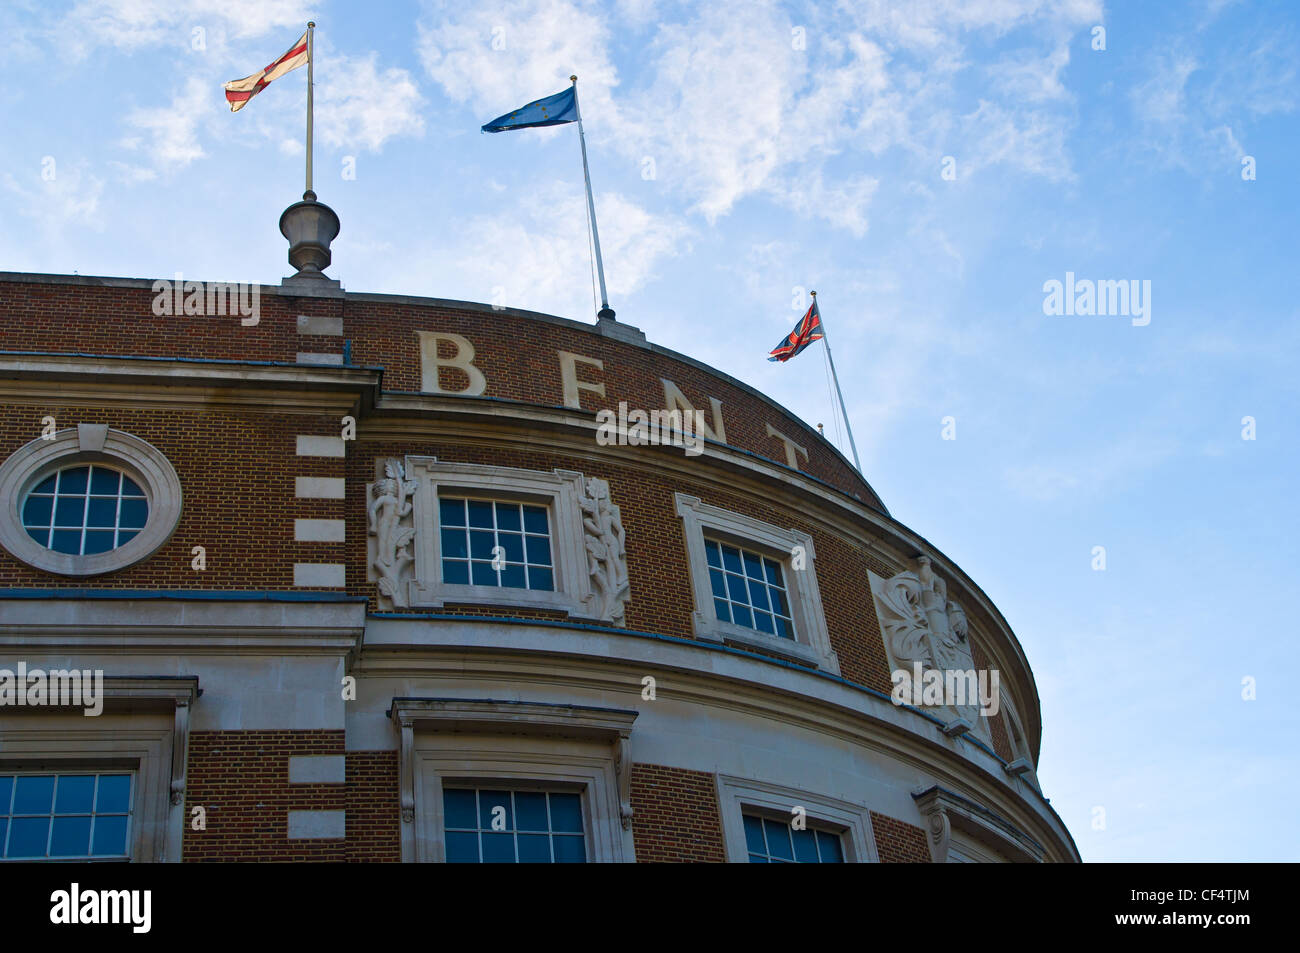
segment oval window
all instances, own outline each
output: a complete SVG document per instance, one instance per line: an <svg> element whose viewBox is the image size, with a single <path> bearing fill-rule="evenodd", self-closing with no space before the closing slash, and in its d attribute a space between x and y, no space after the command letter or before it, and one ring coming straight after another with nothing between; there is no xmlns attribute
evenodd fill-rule
<svg viewBox="0 0 1300 953"><path fill-rule="evenodd" d="M22 508L22 526L38 544L56 552L76 556L109 552L134 539L147 523L149 507L146 495L137 483L121 471L98 464L65 467L46 477L28 493Z"/></svg>

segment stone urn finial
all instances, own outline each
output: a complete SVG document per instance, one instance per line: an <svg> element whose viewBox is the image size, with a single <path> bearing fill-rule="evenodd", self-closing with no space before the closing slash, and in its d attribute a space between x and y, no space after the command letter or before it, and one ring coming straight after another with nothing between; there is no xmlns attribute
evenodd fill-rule
<svg viewBox="0 0 1300 953"><path fill-rule="evenodd" d="M325 278L322 272L331 262L330 244L340 232L340 220L331 208L318 202L314 192L308 189L303 196L303 200L290 206L283 212L279 222L280 230L290 244L287 260L298 270L293 278Z"/></svg>

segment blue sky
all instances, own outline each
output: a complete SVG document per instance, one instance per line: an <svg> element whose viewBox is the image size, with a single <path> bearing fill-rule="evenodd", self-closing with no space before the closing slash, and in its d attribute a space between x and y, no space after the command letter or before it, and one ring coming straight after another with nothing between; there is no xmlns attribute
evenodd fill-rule
<svg viewBox="0 0 1300 953"><path fill-rule="evenodd" d="M578 148L573 127L482 136L480 123L561 88L578 72L612 306L652 338L757 386L836 438L820 348L780 367L764 357L797 316L803 289L818 289L866 474L895 516L927 537L983 586L1013 625L1036 673L1046 724L1039 777L1087 860L1300 860L1300 816L1285 805L1300 782L1288 666L1297 661L1297 360L1300 12L1285 2L1100 3L1095 0L841 0L825 3L516 0L504 3L307 3L296 0L10 0L0 14L0 270L278 282L288 271L277 215L302 192L305 72L290 73L232 116L220 84L260 69L317 19L317 192L343 220L331 271L348 289L492 301L588 320L594 311ZM1044 315L1044 282L1077 278L1151 281L1150 324L1119 316ZM1093 546L1106 547L1106 570L1093 570ZM1256 679L1256 700L1242 700L1244 677ZM946 416L956 418L956 440L941 439ZM1256 440L1241 439L1245 416L1255 418Z"/></svg>

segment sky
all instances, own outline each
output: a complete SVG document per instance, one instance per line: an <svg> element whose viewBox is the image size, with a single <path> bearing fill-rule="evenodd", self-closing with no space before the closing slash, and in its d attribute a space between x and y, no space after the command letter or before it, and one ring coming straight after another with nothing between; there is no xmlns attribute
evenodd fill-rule
<svg viewBox="0 0 1300 953"><path fill-rule="evenodd" d="M1005 614L1033 666L1043 710L1040 782L1088 861L1300 860L1298 719L1285 669L1300 658L1296 476L1300 289L1295 214L1300 201L1300 9L1290 2L1037 0L709 0L310 3L302 0L7 0L0 8L0 270L277 283L290 272L277 217L303 190L306 71L290 73L231 115L221 85L262 68L316 20L316 192L342 219L330 274L351 290L493 302L591 321L595 310L579 147L574 126L482 135L480 124L578 80L611 305L655 343L689 354L766 392L847 449L818 344L785 366L765 361L817 289L865 475L892 513L958 563ZM1127 314L1050 313L1051 282L1137 281Z"/></svg>

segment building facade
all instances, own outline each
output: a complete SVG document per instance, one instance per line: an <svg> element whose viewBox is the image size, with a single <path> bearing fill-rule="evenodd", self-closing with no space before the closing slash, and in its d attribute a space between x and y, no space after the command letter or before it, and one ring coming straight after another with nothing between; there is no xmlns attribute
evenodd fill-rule
<svg viewBox="0 0 1300 953"><path fill-rule="evenodd" d="M750 387L649 341L632 325L605 318L594 324L465 302L346 292L321 278L253 288L187 282L0 274L0 841L5 859L448 861L1078 861L1078 850L1035 780L1041 728L1034 677L1015 635L979 587L930 543L895 520L869 485L818 433ZM994 673L991 704L949 696L895 704L896 671Z"/></svg>

